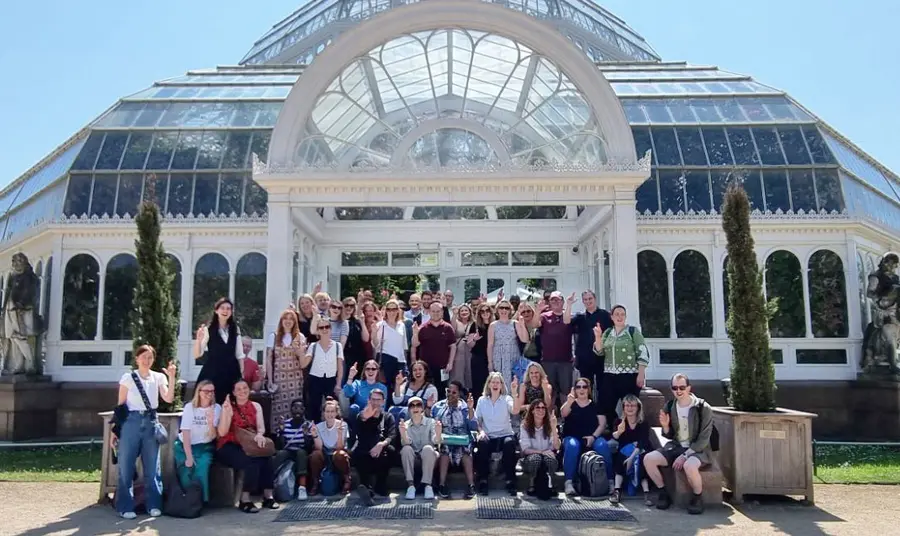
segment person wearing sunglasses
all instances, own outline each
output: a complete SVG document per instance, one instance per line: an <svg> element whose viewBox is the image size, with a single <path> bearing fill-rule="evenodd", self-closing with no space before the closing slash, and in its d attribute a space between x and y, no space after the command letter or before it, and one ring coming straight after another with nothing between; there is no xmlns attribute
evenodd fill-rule
<svg viewBox="0 0 900 536"><path fill-rule="evenodd" d="M383 411L386 396L385 392L376 389L370 392L368 403L358 415L354 426L357 431L357 441L352 453L351 458L358 471L360 484L357 489L358 496L364 505L372 506L376 496L388 497L387 477L396 453L395 443L397 439L398 429L395 418L391 413Z"/></svg>
<svg viewBox="0 0 900 536"><path fill-rule="evenodd" d="M610 448L606 441L601 437L604 427L601 422L602 418L598 413L597 406L591 399L591 382L586 378L579 378L575 383L574 387L568 394L567 399L560 410L563 421L563 464L565 479L564 489L567 495L576 495L573 481L576 474L581 454L590 449L601 455L604 459L608 478L612 480L614 476L612 469L612 456Z"/></svg>
<svg viewBox="0 0 900 536"><path fill-rule="evenodd" d="M332 341L341 343L342 348L345 348L349 334L349 323L343 317L343 307L341 303L333 300L328 307L328 318L331 324L331 330L330 337Z"/></svg>
<svg viewBox="0 0 900 536"><path fill-rule="evenodd" d="M400 420L398 427L401 445L400 456L405 477L408 486L405 497L408 500L414 500L416 495L416 488L414 480L415 466L417 462L421 464L421 483L424 489L424 497L427 501L435 498L432 481L441 441L442 427L441 422L425 416L425 403L420 397L412 397L408 404L409 420Z"/></svg>
<svg viewBox="0 0 900 536"><path fill-rule="evenodd" d="M319 341L309 345L305 355L301 362L301 369L309 368L306 378L308 399L307 412L310 419L318 423L321 419L321 409L326 396L339 396L343 370L343 344L333 340L332 333L333 322L320 317L316 324Z"/></svg>
<svg viewBox="0 0 900 536"><path fill-rule="evenodd" d="M343 388L344 396L350 401L349 412L349 422L353 423L361 408L367 404L371 392L376 389L380 389L383 392L387 393L387 387L382 383L378 381L379 366L375 360L367 360L364 365L362 378L356 379L358 372L356 364L351 365L348 373L347 382Z"/></svg>
<svg viewBox="0 0 900 536"><path fill-rule="evenodd" d="M694 395L691 391L690 379L684 374L678 373L672 377L671 384L674 400L670 400L660 412L659 419L663 436L670 440L664 447L648 454L644 460L647 473L659 489L656 507L662 510L669 508L672 501L669 493L665 486L660 467L671 467L676 471L683 471L693 492L687 508L689 514L701 514L704 509L702 497L702 479L700 471L711 463L712 457L711 439L714 428L712 420L712 407L704 400Z"/></svg>
<svg viewBox="0 0 900 536"><path fill-rule="evenodd" d="M358 308L359 301L349 296L342 301L342 319L347 323L348 331L346 342L344 346L344 381L349 381L348 373L351 366L356 365L358 370L363 367L367 359L367 346L370 340L370 334L361 316L362 312ZM361 298L364 292L359 292Z"/></svg>
<svg viewBox="0 0 900 536"><path fill-rule="evenodd" d="M522 458L522 471L529 476L529 486L525 494L532 496L538 496L543 499L549 499L552 494L553 487L550 476L557 472L558 465L557 454L561 445L558 433L556 417L552 412L548 415L548 403L542 399L538 399L529 405L520 433L520 446Z"/></svg>
<svg viewBox="0 0 900 536"><path fill-rule="evenodd" d="M503 300L496 305L497 319L490 324L488 331L487 354L489 367L493 370L500 372L504 379L512 378L515 366L521 357L520 342L527 343L529 339L527 329L523 323L513 318L513 308L509 301Z"/></svg>
<svg viewBox="0 0 900 536"><path fill-rule="evenodd" d="M399 302L393 298L386 302L382 314L376 313L376 320L372 333L372 344L375 354L375 359L379 362L384 374L385 381L390 381L396 378L398 372L406 372L406 353L409 346L409 340L407 336L407 332Z"/></svg>
<svg viewBox="0 0 900 536"><path fill-rule="evenodd" d="M476 391L485 385L490 371L487 354L488 328L495 319L494 311L489 304L481 304L474 308L476 312L474 322L469 328L466 343L471 350L471 375L472 379L471 390Z"/></svg>

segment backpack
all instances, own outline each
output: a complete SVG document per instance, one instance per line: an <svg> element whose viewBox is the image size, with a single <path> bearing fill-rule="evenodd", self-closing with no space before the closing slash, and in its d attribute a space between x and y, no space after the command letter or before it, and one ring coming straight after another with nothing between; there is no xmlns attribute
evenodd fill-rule
<svg viewBox="0 0 900 536"><path fill-rule="evenodd" d="M583 454L579 461L575 487L577 492L583 497L599 497L609 495L609 482L605 466L605 461L601 455L593 451L588 451Z"/></svg>
<svg viewBox="0 0 900 536"><path fill-rule="evenodd" d="M279 465L276 471L274 480L273 493L275 500L281 503L286 503L292 500L295 496L297 488L294 472L295 461L291 460L287 460Z"/></svg>
<svg viewBox="0 0 900 536"><path fill-rule="evenodd" d="M720 442L719 433L715 425L716 424L712 424L712 430L710 435L709 444L710 450L714 452L718 452L719 450ZM674 408L674 400L669 400L666 404L665 409L666 413L671 414ZM703 403L706 404L705 400Z"/></svg>
<svg viewBox="0 0 900 536"><path fill-rule="evenodd" d="M338 473L329 461L328 466L321 472L319 487L320 493L325 497L337 495L339 491L340 482Z"/></svg>

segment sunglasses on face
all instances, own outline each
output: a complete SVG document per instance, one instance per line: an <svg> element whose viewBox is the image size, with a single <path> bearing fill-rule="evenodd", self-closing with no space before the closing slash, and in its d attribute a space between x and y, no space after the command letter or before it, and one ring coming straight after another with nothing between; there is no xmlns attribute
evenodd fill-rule
<svg viewBox="0 0 900 536"><path fill-rule="evenodd" d="M329 309L334 310L340 310L342 307L339 305L333 305L329 307L331 308Z"/></svg>
<svg viewBox="0 0 900 536"><path fill-rule="evenodd" d="M578 389L588 389L588 386L586 385L580 384L582 385L576 385L575 388Z"/></svg>
<svg viewBox="0 0 900 536"><path fill-rule="evenodd" d="M507 306L502 306L497 308L499 309L497 310L511 310L511 308Z"/></svg>
<svg viewBox="0 0 900 536"><path fill-rule="evenodd" d="M356 306L356 304L344 304L343 307L346 308L355 308Z"/></svg>
<svg viewBox="0 0 900 536"><path fill-rule="evenodd" d="M546 407L544 406L537 406L536 408L535 406L535 411L542 410L540 411L545 411L546 409Z"/></svg>
<svg viewBox="0 0 900 536"><path fill-rule="evenodd" d="M320 326L316 329L319 331L329 330L332 328L329 326Z"/></svg>
<svg viewBox="0 0 900 536"><path fill-rule="evenodd" d="M376 367L367 367L366 366L365 371L378 371L378 368Z"/></svg>
<svg viewBox="0 0 900 536"><path fill-rule="evenodd" d="M213 389L201 389L200 392L204 394L214 394L215 390Z"/></svg>
<svg viewBox="0 0 900 536"><path fill-rule="evenodd" d="M422 404L418 403L412 403L407 406L410 408L422 407Z"/></svg>
<svg viewBox="0 0 900 536"><path fill-rule="evenodd" d="M685 391L688 387L689 386L683 385L674 385L672 386L671 387L672 391Z"/></svg>
<svg viewBox="0 0 900 536"><path fill-rule="evenodd" d="M398 307L388 307L387 306L386 311L394 311L398 310Z"/></svg>

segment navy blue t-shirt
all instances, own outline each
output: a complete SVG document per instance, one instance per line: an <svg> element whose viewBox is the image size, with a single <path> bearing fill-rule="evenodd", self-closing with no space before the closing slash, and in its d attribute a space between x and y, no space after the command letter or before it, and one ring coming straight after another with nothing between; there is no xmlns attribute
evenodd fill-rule
<svg viewBox="0 0 900 536"><path fill-rule="evenodd" d="M584 359L592 360L597 359L592 349L594 342L593 328L599 324L604 332L608 329L613 327L613 323L609 312L599 308L592 313L586 311L577 313L572 319L573 330L576 337L575 351L576 363Z"/></svg>
<svg viewBox="0 0 900 536"><path fill-rule="evenodd" d="M564 418L563 427L563 437L575 437L579 438L594 434L598 426L598 411L596 406L592 400L589 404L583 407L579 406L577 402L572 403L570 414Z"/></svg>

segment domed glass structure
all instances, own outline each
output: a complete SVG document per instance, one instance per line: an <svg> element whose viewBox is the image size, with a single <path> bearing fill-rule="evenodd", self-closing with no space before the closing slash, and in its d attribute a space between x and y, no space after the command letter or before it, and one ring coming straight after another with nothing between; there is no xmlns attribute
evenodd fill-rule
<svg viewBox="0 0 900 536"><path fill-rule="evenodd" d="M730 348L725 330L727 284L719 212L727 181L739 179L749 193L768 297L779 297L783 308L769 326L779 379L854 379L862 331L871 316L865 297L866 275L900 233L900 179L780 89L714 66L662 60L640 35L604 8L581 0L474 1L319 0L307 3L260 38L237 65L190 71L126 96L0 192L0 229L5 252L24 250L42 263L42 308L49 316L47 371L63 379L117 378L130 347L128 329L109 320L128 315L134 214L141 200L154 196L165 215L165 242L179 277L174 292L182 314L179 345L189 347L190 335L219 295L234 296L239 317L258 347L285 304L321 281L328 291L342 296L382 275L397 285L452 289L460 300L473 292L533 295L540 289L595 289L602 306L623 303L648 337L653 357L650 379L667 378L669 365L684 367L697 379L715 380L727 374ZM185 363L188 377L200 367Z"/></svg>

